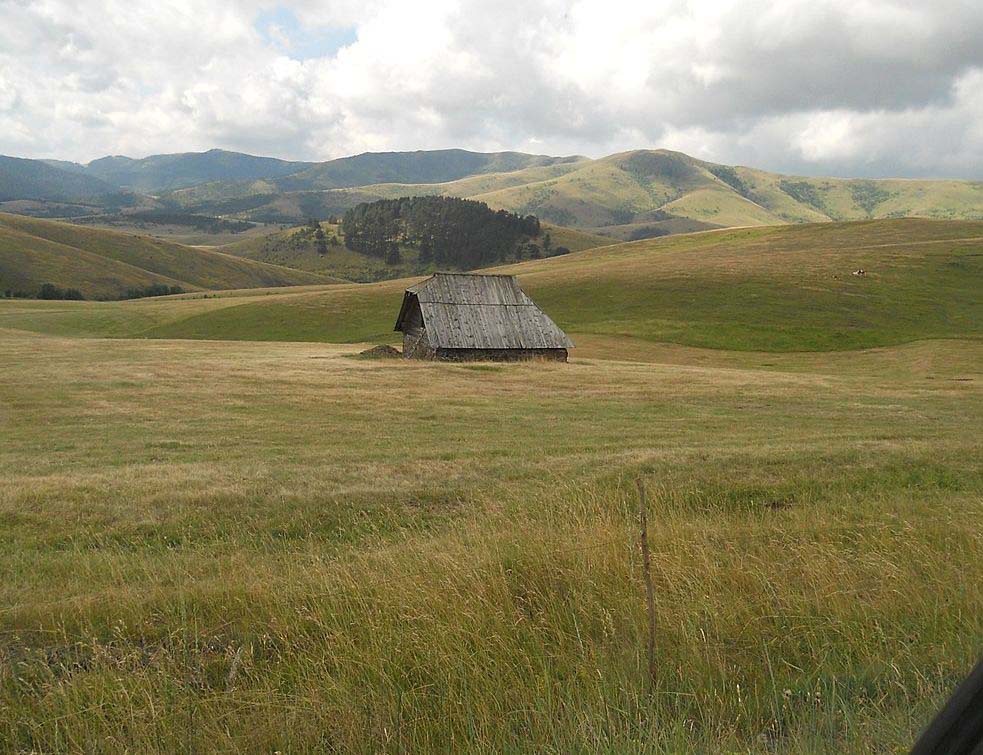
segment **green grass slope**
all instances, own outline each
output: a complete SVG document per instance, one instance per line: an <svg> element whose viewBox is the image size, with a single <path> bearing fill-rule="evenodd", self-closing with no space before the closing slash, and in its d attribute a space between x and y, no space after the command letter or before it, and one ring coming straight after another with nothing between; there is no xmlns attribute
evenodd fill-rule
<svg viewBox="0 0 983 755"><path fill-rule="evenodd" d="M142 288L155 284L185 287L187 283L179 279L154 273L129 264L72 246L51 241L18 231L0 224L0 294L10 291L15 295L34 295L42 282L52 283L62 288L77 288L87 297L110 297L118 295L130 288Z"/></svg>
<svg viewBox="0 0 983 755"><path fill-rule="evenodd" d="M328 282L323 276L239 258L210 250L193 248L145 237L14 215L0 214L0 290L33 291L43 282L80 289L86 297L112 297L121 295L128 288L159 282L191 289L222 289L296 285Z"/></svg>
<svg viewBox="0 0 983 755"><path fill-rule="evenodd" d="M684 218L726 226L746 226L914 216L954 219L983 219L983 183L963 181L901 180L866 180L785 176L755 169L714 164L666 150L642 150L612 156L580 165L578 169L546 181L532 181L488 193L480 197L492 204L516 211L532 212L545 219L568 225L582 226L621 225L640 220L639 216L659 210L673 218Z"/></svg>
<svg viewBox="0 0 983 755"><path fill-rule="evenodd" d="M668 235L689 233L722 228L718 224L687 218L666 215L659 211L642 215L639 219L627 224L609 225L586 229L596 234L606 236L612 240L634 241Z"/></svg>
<svg viewBox="0 0 983 755"><path fill-rule="evenodd" d="M800 351L863 348L927 338L983 336L983 223L898 220L724 231L616 245L500 269L518 274L526 290L563 327L572 333L627 337L723 349L778 351ZM176 337L359 341L389 337L403 282L360 288L353 287L250 303L159 327L155 335ZM850 274L860 267L869 272L864 278Z"/></svg>
<svg viewBox="0 0 983 755"><path fill-rule="evenodd" d="M515 266L529 292L562 324L576 332L630 337L723 349L777 351L803 351L862 348L936 337L983 336L983 302L977 294L983 285L983 223L905 220L780 227L712 232L604 248L558 260L548 269L530 270ZM868 271L865 277L851 275L858 267Z"/></svg>
<svg viewBox="0 0 983 755"><path fill-rule="evenodd" d="M753 351L815 351L866 348L932 338L980 338L983 334L983 222L902 219L716 231L615 245L497 269L518 274L523 287L572 337L671 343L710 348ZM191 311L184 302L176 301L171 311L159 311L152 325L142 322L132 332L164 338L185 338L352 342L395 339L392 326L407 279L368 285L342 285L321 289L205 301ZM102 334L100 321L87 322L90 313L104 319L107 312L79 305L42 319L26 312L0 314L0 327ZM850 274L860 267L868 271L864 278ZM113 334L125 334L125 325L116 325Z"/></svg>
<svg viewBox="0 0 983 755"><path fill-rule="evenodd" d="M560 246L565 247L572 252L582 251L616 243L611 237L579 229L548 224L542 224L543 232L538 240L541 244L547 232L550 236L553 248Z"/></svg>
<svg viewBox="0 0 983 755"><path fill-rule="evenodd" d="M762 206L722 188L714 187L699 189L688 193L676 200L666 203L660 209L675 216L691 218L723 227L773 225L780 222L779 218Z"/></svg>

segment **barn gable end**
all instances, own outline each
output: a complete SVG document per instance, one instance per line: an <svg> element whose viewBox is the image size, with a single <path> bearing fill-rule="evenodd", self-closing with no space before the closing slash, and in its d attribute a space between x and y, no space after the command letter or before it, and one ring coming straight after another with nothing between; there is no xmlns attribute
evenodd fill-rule
<svg viewBox="0 0 983 755"><path fill-rule="evenodd" d="M486 360L513 361L532 358L566 360L567 350L574 346L564 332L521 290L515 276L440 273L406 290L395 329L404 333L404 355L409 358L433 358L453 360Z"/></svg>

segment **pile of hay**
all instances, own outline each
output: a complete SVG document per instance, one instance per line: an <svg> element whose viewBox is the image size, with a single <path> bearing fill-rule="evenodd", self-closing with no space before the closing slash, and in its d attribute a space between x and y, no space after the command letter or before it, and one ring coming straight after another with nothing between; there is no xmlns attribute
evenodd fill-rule
<svg viewBox="0 0 983 755"><path fill-rule="evenodd" d="M402 358L402 353L397 349L388 345L378 345L361 352L356 356L363 359L385 359Z"/></svg>

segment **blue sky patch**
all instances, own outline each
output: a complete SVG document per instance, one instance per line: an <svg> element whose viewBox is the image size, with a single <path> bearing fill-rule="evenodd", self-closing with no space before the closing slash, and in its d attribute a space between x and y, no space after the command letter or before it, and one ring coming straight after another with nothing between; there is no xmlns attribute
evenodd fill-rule
<svg viewBox="0 0 983 755"><path fill-rule="evenodd" d="M278 6L271 10L262 12L255 20L254 26L264 40L295 60L305 60L314 58L333 57L339 49L355 42L357 37L356 27L307 27L300 23L293 11L283 6Z"/></svg>

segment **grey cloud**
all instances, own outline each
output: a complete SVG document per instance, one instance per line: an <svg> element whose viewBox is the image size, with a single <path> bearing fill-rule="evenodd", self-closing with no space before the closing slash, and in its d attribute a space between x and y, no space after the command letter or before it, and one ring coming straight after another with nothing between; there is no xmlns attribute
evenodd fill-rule
<svg viewBox="0 0 983 755"><path fill-rule="evenodd" d="M809 25L783 39L769 39L777 31L761 24L761 17L747 5L728 14L717 60L723 66L738 73L699 92L690 87L681 92L673 107L681 123L717 124L738 118L804 110L847 108L863 111L883 109L893 110L951 102L951 86L958 76L974 66L983 65L983 9L964 3L921 4L915 12L898 7L899 16L914 13L919 17L893 25L882 16L871 17L865 24L844 11L848 4L829 4L815 12Z"/></svg>
<svg viewBox="0 0 983 755"><path fill-rule="evenodd" d="M52 0L42 5L0 0L0 105L7 127L0 130L0 152L85 159L117 152L143 153L219 147L313 160L366 150L459 146L478 149L508 148L597 155L626 148L675 146L711 159L804 173L859 175L956 175L979 178L983 169L983 6L967 2L912 3L844 0L647 4L615 0L537 0L488 3L474 0L412 6L393 0L374 0L370 3L286 0L298 19L313 24L358 25L358 41L332 58L291 62L252 28L259 13L277 4L260 0L175 0L161 7L92 0L88 22L68 0Z"/></svg>

